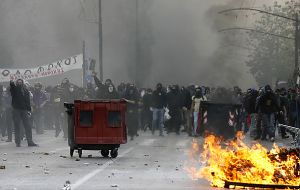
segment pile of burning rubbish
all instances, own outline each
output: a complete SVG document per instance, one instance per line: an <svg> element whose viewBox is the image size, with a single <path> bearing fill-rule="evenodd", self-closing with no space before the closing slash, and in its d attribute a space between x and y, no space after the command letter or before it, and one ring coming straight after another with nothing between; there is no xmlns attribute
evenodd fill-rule
<svg viewBox="0 0 300 190"><path fill-rule="evenodd" d="M282 189L286 188L292 189L299 188L300 182L300 162L299 157L300 153L300 149L292 149L280 148L274 144L272 149L269 151L260 144L254 144L253 146L249 146L244 143L242 134L237 134L236 138L229 142L225 142L220 138L210 135L205 138L203 147L200 146L198 142L194 141L191 152L191 157L194 164L187 169L193 179L206 179L215 187L230 187L231 185L249 187L260 187L264 188L273 186ZM197 166L194 165L198 162Z"/></svg>

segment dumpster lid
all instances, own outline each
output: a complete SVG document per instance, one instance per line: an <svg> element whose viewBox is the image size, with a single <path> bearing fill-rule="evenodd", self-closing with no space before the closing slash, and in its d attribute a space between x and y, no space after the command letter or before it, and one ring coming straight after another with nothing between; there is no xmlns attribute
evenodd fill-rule
<svg viewBox="0 0 300 190"><path fill-rule="evenodd" d="M99 102L103 103L116 102L127 102L123 99L91 99L87 100L74 100L74 102Z"/></svg>

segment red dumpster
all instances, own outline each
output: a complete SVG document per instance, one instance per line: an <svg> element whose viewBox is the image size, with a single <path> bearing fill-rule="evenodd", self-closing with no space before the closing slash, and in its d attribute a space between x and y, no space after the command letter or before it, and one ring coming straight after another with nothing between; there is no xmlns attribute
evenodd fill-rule
<svg viewBox="0 0 300 190"><path fill-rule="evenodd" d="M102 156L106 157L110 156L115 159L118 155L118 148L121 146L119 145L127 143L127 131L125 122L126 102L123 100L91 100L89 101L75 100L74 103L65 103L65 107L67 108L68 118L68 141L70 148L70 155L73 156L74 150L78 150L79 157L83 156L82 155L82 150L101 150Z"/></svg>

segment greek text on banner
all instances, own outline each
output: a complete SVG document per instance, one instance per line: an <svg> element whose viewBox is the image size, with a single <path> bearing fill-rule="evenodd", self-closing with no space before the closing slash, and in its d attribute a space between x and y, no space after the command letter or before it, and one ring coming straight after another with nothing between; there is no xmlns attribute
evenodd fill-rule
<svg viewBox="0 0 300 190"><path fill-rule="evenodd" d="M25 69L1 69L0 67L0 82L7 82L11 80L22 79L27 80L58 75L62 74L69 71L77 69L82 69L83 59L82 53L62 60L59 60L53 63L47 64L49 65L39 66L35 68Z"/></svg>

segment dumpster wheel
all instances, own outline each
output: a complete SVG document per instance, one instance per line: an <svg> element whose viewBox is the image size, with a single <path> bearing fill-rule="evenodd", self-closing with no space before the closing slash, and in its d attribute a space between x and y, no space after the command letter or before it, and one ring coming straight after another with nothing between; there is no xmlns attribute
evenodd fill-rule
<svg viewBox="0 0 300 190"><path fill-rule="evenodd" d="M118 155L118 149L115 149L111 150L110 154L111 156L111 158L116 158Z"/></svg>
<svg viewBox="0 0 300 190"><path fill-rule="evenodd" d="M74 149L70 148L70 156L73 157L74 151Z"/></svg>
<svg viewBox="0 0 300 190"><path fill-rule="evenodd" d="M105 149L101 150L101 155L104 157L108 157L109 155L109 150Z"/></svg>

